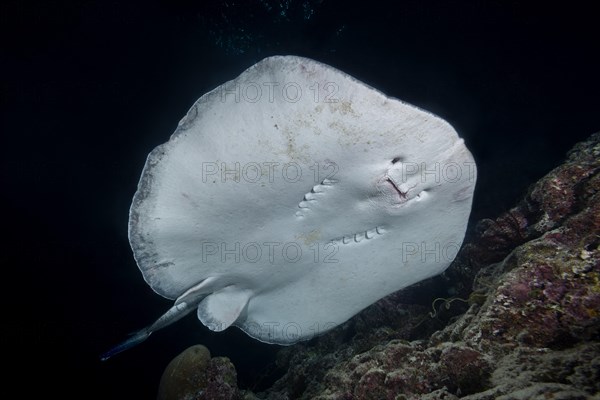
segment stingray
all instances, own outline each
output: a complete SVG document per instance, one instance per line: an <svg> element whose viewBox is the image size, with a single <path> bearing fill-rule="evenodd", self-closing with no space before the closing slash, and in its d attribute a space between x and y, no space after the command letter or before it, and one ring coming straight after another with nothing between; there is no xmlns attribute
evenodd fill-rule
<svg viewBox="0 0 600 400"><path fill-rule="evenodd" d="M137 264L146 282L158 294L174 301L174 305L154 323L103 355L104 359L140 343L157 330L195 310L200 321L213 332L235 326L262 342L285 345L311 339L337 326L382 297L446 270L462 244L470 213L477 172L473 157L450 124L433 114L386 95L335 68L310 59L293 56L273 56L260 61L235 78L204 95L191 107L168 142L155 148L148 157L130 209L129 238Z"/></svg>

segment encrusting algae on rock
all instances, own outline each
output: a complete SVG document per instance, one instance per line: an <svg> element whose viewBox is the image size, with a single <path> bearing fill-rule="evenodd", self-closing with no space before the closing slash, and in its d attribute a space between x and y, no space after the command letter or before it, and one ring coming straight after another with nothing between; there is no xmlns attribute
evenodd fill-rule
<svg viewBox="0 0 600 400"><path fill-rule="evenodd" d="M204 345L193 345L174 358L167 366L161 378L157 400L233 400L241 398L237 386L237 376L235 368L229 359L224 357L211 358L210 352Z"/></svg>

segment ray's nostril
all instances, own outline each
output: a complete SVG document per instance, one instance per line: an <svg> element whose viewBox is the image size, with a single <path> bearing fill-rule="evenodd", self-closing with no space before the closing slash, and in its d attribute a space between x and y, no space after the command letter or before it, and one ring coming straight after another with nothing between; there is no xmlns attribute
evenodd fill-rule
<svg viewBox="0 0 600 400"><path fill-rule="evenodd" d="M391 164L395 164L399 162L400 160L401 162L401 158L399 157L394 157L391 162L393 163Z"/></svg>

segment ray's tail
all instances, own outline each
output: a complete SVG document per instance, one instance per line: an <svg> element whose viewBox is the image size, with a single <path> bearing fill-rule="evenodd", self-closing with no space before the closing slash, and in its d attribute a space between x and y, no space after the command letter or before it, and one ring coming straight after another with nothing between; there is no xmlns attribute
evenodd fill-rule
<svg viewBox="0 0 600 400"><path fill-rule="evenodd" d="M141 343L147 339L150 335L153 332L147 327L131 335L128 339L114 347L109 350L101 355L100 360L105 361L117 354L129 349Z"/></svg>
<svg viewBox="0 0 600 400"><path fill-rule="evenodd" d="M100 356L101 361L105 361L112 357L141 343L147 339L151 334L153 332L171 324L188 314L193 308L189 307L188 303L184 301L178 302L159 318L151 325L135 333L125 341L106 352Z"/></svg>

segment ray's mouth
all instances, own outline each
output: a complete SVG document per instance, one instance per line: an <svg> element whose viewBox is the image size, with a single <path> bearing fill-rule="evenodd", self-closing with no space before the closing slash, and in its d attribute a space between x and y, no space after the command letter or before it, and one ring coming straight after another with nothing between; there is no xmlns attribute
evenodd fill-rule
<svg viewBox="0 0 600 400"><path fill-rule="evenodd" d="M377 182L377 188L380 194L385 198L387 203L391 203L392 206L401 206L410 201L414 197L415 197L413 192L417 186L416 184L411 185L405 184L400 184L390 176L386 174Z"/></svg>
<svg viewBox="0 0 600 400"><path fill-rule="evenodd" d="M399 188L393 180L388 177L385 180L385 182L389 183L393 189L397 192L401 200L406 200L407 198L407 193L409 192L404 192L401 190Z"/></svg>

